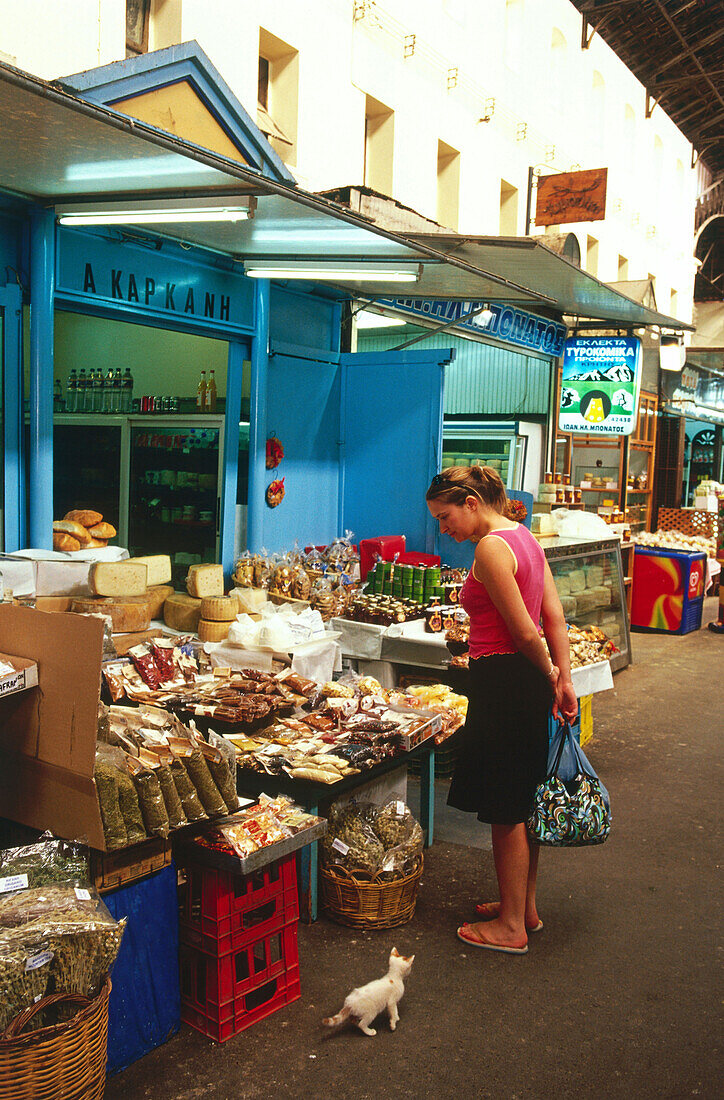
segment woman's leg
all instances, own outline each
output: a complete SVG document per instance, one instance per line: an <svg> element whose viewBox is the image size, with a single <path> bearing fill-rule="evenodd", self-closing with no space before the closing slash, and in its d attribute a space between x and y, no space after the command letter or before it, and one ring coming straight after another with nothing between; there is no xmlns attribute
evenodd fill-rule
<svg viewBox="0 0 724 1100"><path fill-rule="evenodd" d="M527 941L525 918L531 856L525 822L512 825L492 825L493 854L500 893L500 909L496 919L469 925L473 932L491 942L519 946ZM536 885L533 879L533 891Z"/></svg>
<svg viewBox="0 0 724 1100"><path fill-rule="evenodd" d="M540 846L530 840L528 835L529 857L525 903L525 925L528 930L537 930L540 920L537 910L536 895L536 888ZM486 912L484 914L488 921L498 917L500 913L500 901L485 903ZM499 828L493 825L493 829Z"/></svg>

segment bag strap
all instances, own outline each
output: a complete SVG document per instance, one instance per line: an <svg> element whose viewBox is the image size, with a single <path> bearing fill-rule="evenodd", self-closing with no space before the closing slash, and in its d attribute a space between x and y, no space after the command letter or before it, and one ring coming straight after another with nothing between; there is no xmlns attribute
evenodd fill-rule
<svg viewBox="0 0 724 1100"><path fill-rule="evenodd" d="M553 766L547 775L549 779L557 775L561 762L564 749L569 738L573 738L570 724L567 720L561 723L560 739L560 743Z"/></svg>

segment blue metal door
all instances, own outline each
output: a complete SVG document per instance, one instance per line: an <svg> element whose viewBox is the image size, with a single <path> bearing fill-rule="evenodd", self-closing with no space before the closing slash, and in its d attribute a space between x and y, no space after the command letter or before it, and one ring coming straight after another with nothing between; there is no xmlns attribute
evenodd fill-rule
<svg viewBox="0 0 724 1100"><path fill-rule="evenodd" d="M0 451L2 457L4 490L0 485L0 514L3 518L0 533L0 549L9 552L25 547L25 513L22 415L23 407L22 339L22 292L20 286L12 284L0 288L0 367L1 391L0 424L2 428Z"/></svg>
<svg viewBox="0 0 724 1100"><path fill-rule="evenodd" d="M408 549L434 553L436 526L425 504L425 493L432 477L440 468L442 447L443 394L444 366L454 358L454 349L433 349L422 351L347 353L341 355L340 496L340 531L351 530L356 541L363 538L404 533Z"/></svg>

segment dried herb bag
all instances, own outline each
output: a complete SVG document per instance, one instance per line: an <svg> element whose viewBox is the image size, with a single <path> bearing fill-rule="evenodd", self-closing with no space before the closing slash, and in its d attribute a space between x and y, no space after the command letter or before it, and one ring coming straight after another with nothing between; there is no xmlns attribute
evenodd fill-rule
<svg viewBox="0 0 724 1100"><path fill-rule="evenodd" d="M197 792L181 759L177 758L169 767L188 822L193 823L207 819L208 816L203 807Z"/></svg>
<svg viewBox="0 0 724 1100"><path fill-rule="evenodd" d="M130 776L118 767L118 787L120 808L126 828L128 844L138 843L146 839L147 833L136 787Z"/></svg>
<svg viewBox="0 0 724 1100"><path fill-rule="evenodd" d="M168 815L158 778L153 770L146 769L134 775L135 788L137 793L145 826L149 834L155 836L168 837L170 829Z"/></svg>
<svg viewBox="0 0 724 1100"><path fill-rule="evenodd" d="M197 790L204 809L209 816L214 816L226 813L226 803L215 783L203 754L199 748L194 748L192 753L181 758L193 784Z"/></svg>
<svg viewBox="0 0 724 1100"><path fill-rule="evenodd" d="M156 769L156 775L158 779L169 821L170 828L174 829L188 824L170 766L163 764Z"/></svg>
<svg viewBox="0 0 724 1100"><path fill-rule="evenodd" d="M128 845L128 835L119 800L118 770L106 760L96 757L94 776L101 814L107 851L113 851Z"/></svg>
<svg viewBox="0 0 724 1100"><path fill-rule="evenodd" d="M237 812L239 805L235 781L226 759L222 757L220 760L208 759L207 762L209 770L229 812Z"/></svg>

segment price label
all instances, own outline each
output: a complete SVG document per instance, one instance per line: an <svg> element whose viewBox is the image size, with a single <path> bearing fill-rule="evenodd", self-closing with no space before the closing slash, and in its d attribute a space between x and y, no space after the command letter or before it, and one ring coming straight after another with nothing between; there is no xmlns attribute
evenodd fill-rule
<svg viewBox="0 0 724 1100"><path fill-rule="evenodd" d="M28 887L28 875L25 873L0 878L0 894L3 893L24 889Z"/></svg>
<svg viewBox="0 0 724 1100"><path fill-rule="evenodd" d="M35 970L51 961L54 956L54 951L44 951L26 959L25 968L26 972Z"/></svg>
<svg viewBox="0 0 724 1100"><path fill-rule="evenodd" d="M76 897L80 900L90 900L91 898L90 891L84 888L75 887L75 891Z"/></svg>
<svg viewBox="0 0 724 1100"><path fill-rule="evenodd" d="M332 848L344 856L349 852L349 846L336 837L332 844Z"/></svg>
<svg viewBox="0 0 724 1100"><path fill-rule="evenodd" d="M403 817L405 813L405 803L399 799L396 803L396 812L398 817Z"/></svg>

